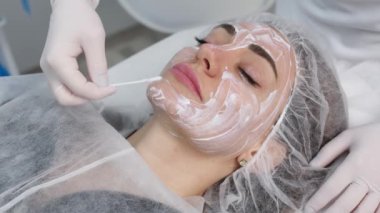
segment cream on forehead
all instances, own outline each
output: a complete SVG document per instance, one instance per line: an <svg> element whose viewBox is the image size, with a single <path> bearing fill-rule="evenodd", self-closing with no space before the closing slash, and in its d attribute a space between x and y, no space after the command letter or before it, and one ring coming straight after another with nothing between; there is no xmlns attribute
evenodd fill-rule
<svg viewBox="0 0 380 213"><path fill-rule="evenodd" d="M223 44L224 48L229 48L233 49L245 47L250 44L255 44L260 46L274 59L275 63L283 64L283 60L289 62L290 58L285 56L289 56L289 52L291 48L290 44L276 31L272 28L268 26L264 25L247 23L243 23L238 25L234 25L236 32L234 36L234 40L229 44L224 45Z"/></svg>
<svg viewBox="0 0 380 213"><path fill-rule="evenodd" d="M206 103L198 103L184 96L178 92L168 80L162 80L151 84L148 89L147 94L153 105L166 112L170 119L180 127L186 134L193 145L203 152L218 154L237 154L253 143L270 129L279 113L281 103L287 100L286 89L290 89L292 85L289 72L285 77L286 79L283 91L272 91L263 101L259 102L256 96L252 92L248 91L242 81L233 76L227 66L223 73L217 88L210 97L211 97ZM237 27L236 39L230 44L218 46L226 51L232 50L238 48L245 48L252 43L259 45L268 52L275 61L276 66L282 66L281 70L294 68L289 53L291 50L290 46L280 36L273 32L270 28L261 26L256 26L250 30ZM189 51L180 58L175 58L171 64L179 62L186 62L194 60L196 49L192 51ZM275 106L273 110L269 111L271 105Z"/></svg>

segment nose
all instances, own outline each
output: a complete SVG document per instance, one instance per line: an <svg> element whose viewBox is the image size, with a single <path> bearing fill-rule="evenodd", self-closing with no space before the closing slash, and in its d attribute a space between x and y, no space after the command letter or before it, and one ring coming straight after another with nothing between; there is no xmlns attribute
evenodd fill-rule
<svg viewBox="0 0 380 213"><path fill-rule="evenodd" d="M200 47L197 54L197 58L202 67L202 68L207 75L211 77L215 77L219 75L223 70L223 62L223 52L224 51L212 44L204 44L200 46Z"/></svg>

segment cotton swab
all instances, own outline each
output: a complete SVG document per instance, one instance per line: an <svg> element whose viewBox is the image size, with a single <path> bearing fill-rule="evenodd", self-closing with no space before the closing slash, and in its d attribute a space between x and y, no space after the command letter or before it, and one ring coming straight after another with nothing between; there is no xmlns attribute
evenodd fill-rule
<svg viewBox="0 0 380 213"><path fill-rule="evenodd" d="M160 80L163 78L160 76L155 77L146 79L145 79L134 81L127 82L117 83L112 84L110 85L116 87L121 86L136 84L143 83L147 83Z"/></svg>

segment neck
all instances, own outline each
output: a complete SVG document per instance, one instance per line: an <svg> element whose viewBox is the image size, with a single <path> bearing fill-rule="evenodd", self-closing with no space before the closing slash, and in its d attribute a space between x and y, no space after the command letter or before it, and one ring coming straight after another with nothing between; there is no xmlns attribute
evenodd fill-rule
<svg viewBox="0 0 380 213"><path fill-rule="evenodd" d="M153 171L167 187L178 195L184 197L202 195L209 187L235 170L237 167L235 159L221 156L214 156L200 152L194 148L191 144L181 137L177 137L172 134L163 126L161 121L154 115L146 124L128 139L129 141L141 155Z"/></svg>

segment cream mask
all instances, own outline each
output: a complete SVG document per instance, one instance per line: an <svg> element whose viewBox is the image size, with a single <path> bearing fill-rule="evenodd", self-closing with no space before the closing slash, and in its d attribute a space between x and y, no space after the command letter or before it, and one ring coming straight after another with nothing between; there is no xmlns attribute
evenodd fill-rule
<svg viewBox="0 0 380 213"><path fill-rule="evenodd" d="M178 52L169 63L162 74L163 78L150 84L147 91L147 95L157 113L166 115L180 132L174 130L167 125L168 131L178 137L182 137L202 152L213 154L236 155L258 143L262 142L269 133L288 101L295 78L295 65L294 52L286 40L275 30L270 27L262 25L242 23L238 24L223 24L212 29L198 47L185 48ZM244 70L239 67L244 65L249 70ZM243 58L251 60L243 62Z"/></svg>

